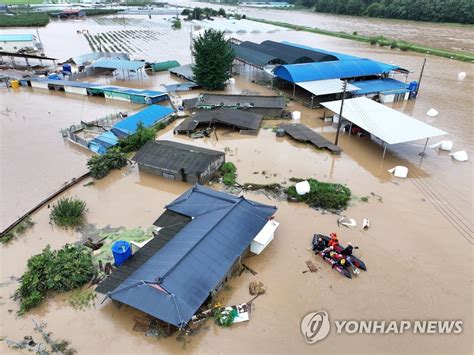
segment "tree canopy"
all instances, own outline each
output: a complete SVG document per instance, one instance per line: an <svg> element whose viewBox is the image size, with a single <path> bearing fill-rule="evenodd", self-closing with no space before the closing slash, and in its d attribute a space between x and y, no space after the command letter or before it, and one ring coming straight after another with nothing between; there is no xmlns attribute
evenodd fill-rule
<svg viewBox="0 0 474 355"><path fill-rule="evenodd" d="M474 24L474 6L473 0L291 0L288 2L298 5L311 8L318 12L360 16L414 20L420 21L441 22L447 22L469 24Z"/></svg>
<svg viewBox="0 0 474 355"><path fill-rule="evenodd" d="M192 53L194 58L195 63L193 67L193 74L196 82L204 88L208 90L221 90L225 88L225 83L231 76L232 63L234 59L234 54L229 42L224 36L224 32L211 29L207 29L202 35L193 40L193 49Z"/></svg>

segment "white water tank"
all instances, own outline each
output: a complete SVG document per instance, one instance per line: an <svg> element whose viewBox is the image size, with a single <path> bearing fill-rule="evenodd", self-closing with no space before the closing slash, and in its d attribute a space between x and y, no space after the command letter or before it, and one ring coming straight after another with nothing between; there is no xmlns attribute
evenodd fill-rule
<svg viewBox="0 0 474 355"><path fill-rule="evenodd" d="M392 173L395 176L401 178L406 178L408 175L408 168L404 166L397 166L393 168L388 170L388 172Z"/></svg>
<svg viewBox="0 0 474 355"><path fill-rule="evenodd" d="M431 117L435 117L438 116L438 111L433 108L431 108L427 113L427 115Z"/></svg>
<svg viewBox="0 0 474 355"><path fill-rule="evenodd" d="M292 119L295 120L300 120L301 116L301 112L299 111L293 111L292 114Z"/></svg>
<svg viewBox="0 0 474 355"><path fill-rule="evenodd" d="M458 161L462 161L463 162L468 160L468 155L466 151L462 150L463 151L459 151L449 154L453 157L452 158Z"/></svg>

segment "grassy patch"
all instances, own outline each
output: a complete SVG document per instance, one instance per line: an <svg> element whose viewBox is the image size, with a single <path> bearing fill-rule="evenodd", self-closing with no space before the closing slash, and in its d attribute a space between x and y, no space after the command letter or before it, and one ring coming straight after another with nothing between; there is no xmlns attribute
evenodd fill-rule
<svg viewBox="0 0 474 355"><path fill-rule="evenodd" d="M223 177L223 183L228 186L231 186L235 185L236 181L237 174L236 173L237 170L235 166L232 162L226 162L221 166L220 171Z"/></svg>
<svg viewBox="0 0 474 355"><path fill-rule="evenodd" d="M27 271L21 276L20 285L15 294L20 301L20 305L19 314L23 314L41 303L44 299L48 291L63 292L73 290L82 286L90 280L95 275L95 268L92 261L92 256L85 248L80 246L66 245L60 250L52 251L49 244L41 253L30 258L27 264Z"/></svg>
<svg viewBox="0 0 474 355"><path fill-rule="evenodd" d="M355 33L351 34L343 32L330 31L312 27L301 26L287 23L253 18L247 18L250 20L257 22L265 23L277 26L291 29L299 31L303 31L325 35L346 39L354 40L373 44L377 44L381 46L391 46L395 43L394 48L398 47L404 51L410 50L411 51L433 55L457 60L461 61L472 62L474 61L474 55L463 52L450 51L409 43L405 41L399 41L388 39L382 36L376 37L369 37L360 35Z"/></svg>
<svg viewBox="0 0 474 355"><path fill-rule="evenodd" d="M30 216L27 216L16 226L10 231L7 233L0 239L3 244L7 244L9 243L15 238L23 234L24 232L35 224L32 220Z"/></svg>
<svg viewBox="0 0 474 355"><path fill-rule="evenodd" d="M57 203L53 205L50 215L50 221L61 227L73 227L78 226L83 224L84 220L84 215L86 211L86 203L80 199L74 198L61 198Z"/></svg>
<svg viewBox="0 0 474 355"><path fill-rule="evenodd" d="M297 193L295 185L290 186L287 190L287 193L289 197L305 202L311 206L315 207L319 207L332 210L342 209L346 208L351 197L351 193L350 189L340 184L321 182L315 179L307 179L310 185L310 192L302 196ZM291 179L291 181L296 182L303 181L300 179Z"/></svg>

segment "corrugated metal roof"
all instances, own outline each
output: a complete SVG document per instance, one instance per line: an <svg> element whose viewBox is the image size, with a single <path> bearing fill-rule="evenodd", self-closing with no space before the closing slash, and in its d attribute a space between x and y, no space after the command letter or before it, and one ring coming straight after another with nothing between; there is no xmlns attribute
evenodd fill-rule
<svg viewBox="0 0 474 355"><path fill-rule="evenodd" d="M228 272L276 210L274 207L250 201L244 198L213 190L202 186L196 185L166 207L167 209L194 218L179 233L109 295L112 299L131 306L164 321L181 328L185 326L214 289L222 282Z"/></svg>
<svg viewBox="0 0 474 355"><path fill-rule="evenodd" d="M448 134L446 132L411 117L365 97L357 97L359 98L346 99L344 102L342 117L355 124L388 144L395 144ZM339 114L341 105L341 100L321 103L325 107L334 112Z"/></svg>
<svg viewBox="0 0 474 355"><path fill-rule="evenodd" d="M183 121L179 126L175 128L175 132L182 133L186 133L194 130L200 124L218 123L235 127L240 129L249 130L258 130L264 116L250 112L228 108L219 108L219 109L199 111Z"/></svg>
<svg viewBox="0 0 474 355"><path fill-rule="evenodd" d="M360 57L344 54L336 52L328 51L323 49L317 48L312 47L294 43L286 41L282 41L281 43L291 46L302 48L309 50L316 51L321 53L325 53L331 55L335 57L339 60L344 60L359 59Z"/></svg>
<svg viewBox="0 0 474 355"><path fill-rule="evenodd" d="M295 83L297 85L313 94L317 96L332 94L339 93L343 93L343 82L339 79L329 79L323 80L310 81ZM359 88L348 83L347 82L346 91L349 92L357 91Z"/></svg>
<svg viewBox="0 0 474 355"><path fill-rule="evenodd" d="M252 48L245 47L235 43L231 43L231 47L233 48L235 57L240 60L258 67L263 67L267 65L272 64L282 63L281 59L275 56L264 53L261 52Z"/></svg>
<svg viewBox="0 0 474 355"><path fill-rule="evenodd" d="M175 75L180 76L190 81L194 81L193 66L193 64L186 64L188 65L184 65L177 67L176 67L169 69L169 72Z"/></svg>
<svg viewBox="0 0 474 355"><path fill-rule="evenodd" d="M274 73L277 77L293 83L318 80L335 79L342 79L378 75L387 73L401 68L395 65L383 63L363 58L350 60L315 63L309 63L289 65L281 65L274 69Z"/></svg>
<svg viewBox="0 0 474 355"><path fill-rule="evenodd" d="M90 52L92 53L88 53L74 57L73 57L69 60L71 60L78 66L80 66L88 64L100 58L111 58L123 60L129 60L129 55L125 53L100 52Z"/></svg>
<svg viewBox="0 0 474 355"><path fill-rule="evenodd" d="M141 122L146 127L152 126L162 120L169 115L174 112L171 108L158 105L152 105L139 112L117 123L113 127L113 129L121 131L128 135L135 133L139 123Z"/></svg>
<svg viewBox="0 0 474 355"><path fill-rule="evenodd" d="M94 88L99 90L111 92L122 93L140 96L145 97L147 96L152 98L167 95L166 93L158 91L151 90L133 89L127 87L111 86L105 86L95 85L95 87Z"/></svg>
<svg viewBox="0 0 474 355"><path fill-rule="evenodd" d="M32 41L36 39L36 37L34 35L30 34L0 34L0 42L12 42L19 41L17 42L26 41Z"/></svg>
<svg viewBox="0 0 474 355"><path fill-rule="evenodd" d="M146 144L137 152L133 158L138 164L161 169L176 173L183 169L187 175L197 176L199 173L203 173L209 166L214 161L220 156L225 155L224 152L217 151L171 141L160 140L158 141L151 141Z"/></svg>
<svg viewBox="0 0 474 355"><path fill-rule="evenodd" d="M286 104L284 96L274 96L252 95L235 95L215 94L201 93L196 103L196 107L238 107L243 109L248 108L275 108L284 109Z"/></svg>
<svg viewBox="0 0 474 355"><path fill-rule="evenodd" d="M109 59L101 58L94 62L91 66L97 68L102 68L118 70L118 69L123 70L137 70L144 67L146 63L141 61L134 61L115 59Z"/></svg>
<svg viewBox="0 0 474 355"><path fill-rule="evenodd" d="M358 95L362 95L374 93L391 93L395 94L400 93L409 92L409 84L390 78L385 79L380 79L361 81L356 81L352 83L359 88L355 93Z"/></svg>
<svg viewBox="0 0 474 355"><path fill-rule="evenodd" d="M30 81L35 82L39 82L56 85L67 86L71 87L88 88L94 88L99 87L99 85L91 83L77 81L59 80L43 78L31 78Z"/></svg>
<svg viewBox="0 0 474 355"><path fill-rule="evenodd" d="M321 149L325 148L329 150L334 154L338 154L343 150L331 142L308 127L302 124L283 124L278 127L284 128L285 133L289 135L293 138L302 142L309 142L316 146L317 148Z"/></svg>

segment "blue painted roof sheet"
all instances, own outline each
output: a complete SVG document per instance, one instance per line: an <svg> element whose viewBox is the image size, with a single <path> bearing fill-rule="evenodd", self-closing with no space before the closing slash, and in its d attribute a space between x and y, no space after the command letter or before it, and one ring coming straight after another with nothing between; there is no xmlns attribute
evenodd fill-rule
<svg viewBox="0 0 474 355"><path fill-rule="evenodd" d="M361 95L375 93L391 93L396 94L400 93L409 92L409 84L390 78L385 79L380 79L361 81L350 82L359 88L354 94Z"/></svg>
<svg viewBox="0 0 474 355"><path fill-rule="evenodd" d="M93 67L100 68L128 70L137 70L144 67L146 63L141 61L135 61L115 59L111 59L101 58L94 62L91 66Z"/></svg>
<svg viewBox="0 0 474 355"><path fill-rule="evenodd" d="M395 65L388 64L363 58L349 60L324 62L319 62L288 65L281 65L275 68L274 73L277 77L293 83L318 80L337 79L377 75L387 73L401 68Z"/></svg>
<svg viewBox="0 0 474 355"><path fill-rule="evenodd" d="M265 205L198 185L197 184L165 208L193 218L178 234L113 291L108 295L114 300L124 303L180 328L185 326L214 289L223 281L232 266L275 212L277 207Z"/></svg>
<svg viewBox="0 0 474 355"><path fill-rule="evenodd" d="M100 86L98 85L94 88L106 91L121 93L131 94L146 97L157 97L162 96L167 94L163 92L151 90L133 89L125 87L113 86Z"/></svg>
<svg viewBox="0 0 474 355"><path fill-rule="evenodd" d="M312 47L294 43L286 41L282 41L281 43L296 47L314 51L322 53L324 53L335 56L339 60L344 60L359 59L360 57L344 54L336 52L328 51L323 49L317 48Z"/></svg>
<svg viewBox="0 0 474 355"><path fill-rule="evenodd" d="M172 108L156 105L151 105L143 110L115 124L112 129L121 131L128 135L135 133L139 123L142 122L145 127L150 127L157 123L169 115L174 112Z"/></svg>
<svg viewBox="0 0 474 355"><path fill-rule="evenodd" d="M0 42L6 42L25 41L33 41L35 38L35 36L31 34L0 34Z"/></svg>

